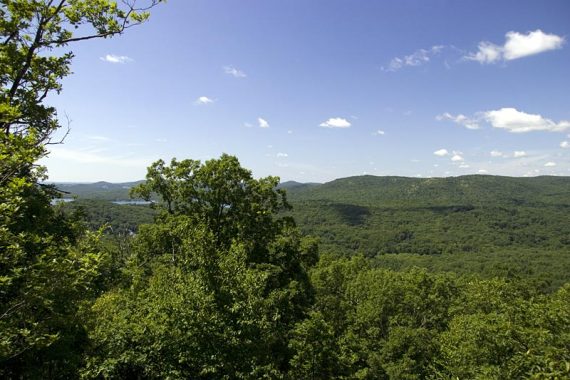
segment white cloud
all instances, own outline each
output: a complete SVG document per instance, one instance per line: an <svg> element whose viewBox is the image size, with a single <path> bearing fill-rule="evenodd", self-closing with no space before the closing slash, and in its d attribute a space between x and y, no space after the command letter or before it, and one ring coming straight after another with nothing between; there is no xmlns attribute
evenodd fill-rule
<svg viewBox="0 0 570 380"><path fill-rule="evenodd" d="M464 57L469 60L473 60L477 61L481 63L492 63L498 61L502 58L503 48L492 43L488 42L479 42L478 49L477 53L472 53Z"/></svg>
<svg viewBox="0 0 570 380"><path fill-rule="evenodd" d="M564 37L553 34L547 34L538 29L524 34L512 31L506 33L504 46L500 46L490 42L484 41L479 43L477 52L468 54L464 59L477 61L481 63L493 63L505 60L505 61L512 60L544 52L561 48L565 41Z"/></svg>
<svg viewBox="0 0 570 380"><path fill-rule="evenodd" d="M528 155L521 158L514 158L513 151L507 153L505 156L511 159L503 159L490 161L486 161L484 157L473 156L473 160L478 160L469 163L475 172L479 169L487 169L489 173L496 174L519 177L524 175L529 176L540 175L540 173L561 174L566 170L570 171L570 157L561 154L555 156L551 149L533 150L532 153L527 151ZM544 167L544 164L550 161L556 162L556 167Z"/></svg>
<svg viewBox="0 0 570 380"><path fill-rule="evenodd" d="M440 45L436 45L428 49L420 49L409 55L402 57L396 57L391 60L387 67L382 67L382 71L388 71L393 72L398 70L406 66L419 66L430 61L431 57L440 53L444 46Z"/></svg>
<svg viewBox="0 0 570 380"><path fill-rule="evenodd" d="M378 130L374 132L373 131L373 135L385 135L385 131L382 130Z"/></svg>
<svg viewBox="0 0 570 380"><path fill-rule="evenodd" d="M524 151L514 151L513 156L515 158L522 158L527 156L527 153Z"/></svg>
<svg viewBox="0 0 570 380"><path fill-rule="evenodd" d="M449 120L455 123L463 126L468 129L473 129L471 130L479 129L479 126L476 120L471 119L462 114L459 114L455 116L447 112L440 115L436 116L436 119L439 121L445 120Z"/></svg>
<svg viewBox="0 0 570 380"><path fill-rule="evenodd" d="M244 78L247 76L245 72L232 66L225 66L224 68L223 66L224 73L225 73L232 76L236 78Z"/></svg>
<svg viewBox="0 0 570 380"><path fill-rule="evenodd" d="M158 138L154 141L161 143L165 143L169 141L165 138Z"/></svg>
<svg viewBox="0 0 570 380"><path fill-rule="evenodd" d="M214 100L206 96L200 96L195 102L195 104L200 105L205 105L210 104L214 102Z"/></svg>
<svg viewBox="0 0 570 380"><path fill-rule="evenodd" d="M347 120L343 118L338 117L336 118L329 118L327 121L323 122L319 125L320 127L331 128L347 128L351 126L351 123Z"/></svg>
<svg viewBox="0 0 570 380"><path fill-rule="evenodd" d="M258 124L260 128L269 128L270 126L267 120L264 119L260 117L258 117Z"/></svg>
<svg viewBox="0 0 570 380"><path fill-rule="evenodd" d="M458 166L460 167L459 168L465 169L470 168L470 165L466 164L462 164Z"/></svg>
<svg viewBox="0 0 570 380"><path fill-rule="evenodd" d="M570 129L570 120L561 120L557 122L537 114L529 114L510 107L507 107L499 109L476 113L474 117L470 118L462 114L459 114L455 116L447 112L440 115L436 116L436 120L448 120L464 126L469 129L478 129L480 121L485 121L495 128L505 129L510 132L515 133L524 133L534 131L539 131L562 132Z"/></svg>
<svg viewBox="0 0 570 380"><path fill-rule="evenodd" d="M105 62L116 64L123 64L134 61L133 60L133 59L127 56L121 56L110 54L108 54L103 57L100 57L100 61L101 60Z"/></svg>
<svg viewBox="0 0 570 380"><path fill-rule="evenodd" d="M449 151L448 153L447 149L440 149L432 153L434 154L434 155L442 157L449 155Z"/></svg>
<svg viewBox="0 0 570 380"><path fill-rule="evenodd" d="M485 169L479 169L478 172L480 174L485 174L489 172Z"/></svg>
<svg viewBox="0 0 570 380"><path fill-rule="evenodd" d="M546 167L555 167L557 164L554 162L551 161L546 163L543 165Z"/></svg>
<svg viewBox="0 0 570 380"><path fill-rule="evenodd" d="M506 42L504 46L504 55L506 60L512 60L527 56L536 54L551 50L560 49L564 43L564 38L556 35L543 33L539 28L536 31L530 32L526 35L511 31L506 34Z"/></svg>
<svg viewBox="0 0 570 380"><path fill-rule="evenodd" d="M490 152L490 155L493 157L505 157L504 153L500 151L496 150L494 150Z"/></svg>
<svg viewBox="0 0 570 380"><path fill-rule="evenodd" d="M560 143L560 147L566 149L570 148L570 142L568 141L563 141Z"/></svg>
<svg viewBox="0 0 570 380"><path fill-rule="evenodd" d="M289 156L287 155L289 154L285 153L278 152L276 155L276 157L281 158L285 158Z"/></svg>
<svg viewBox="0 0 570 380"><path fill-rule="evenodd" d="M454 154L451 159L451 161L455 162L459 162L464 160L464 158L462 156L458 154Z"/></svg>
<svg viewBox="0 0 570 380"><path fill-rule="evenodd" d="M561 132L570 129L570 121L564 120L557 123L538 114L528 114L513 108L500 108L502 109L484 112L483 117L495 128L505 129L513 133L522 133L534 131L542 131Z"/></svg>

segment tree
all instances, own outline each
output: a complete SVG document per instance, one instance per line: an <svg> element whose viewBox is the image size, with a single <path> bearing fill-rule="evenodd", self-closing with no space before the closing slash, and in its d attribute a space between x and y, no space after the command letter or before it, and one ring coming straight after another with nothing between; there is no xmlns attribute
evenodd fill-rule
<svg viewBox="0 0 570 380"><path fill-rule="evenodd" d="M34 134L37 146L49 142L53 131L59 127L55 109L43 103L49 92L61 92L61 79L70 74L70 64L74 53L68 52L58 56L50 53L55 49L64 48L71 43L90 39L111 37L122 33L127 29L148 19L149 15L147 11L162 0L146 0L142 6L137 5L137 0L123 0L119 4L115 1L100 0L3 0L0 3L0 35L1 41L0 76L1 89L0 96L0 129L7 135L27 135Z"/></svg>
<svg viewBox="0 0 570 380"><path fill-rule="evenodd" d="M95 303L90 335L95 345L85 375L89 377L105 376L109 377L134 376L165 378L275 378L287 373L291 351L288 343L295 325L304 318L314 299L306 270L317 261L316 243L312 240L302 238L293 221L280 212L288 208L284 191L276 189L279 181L276 177L254 179L250 171L242 168L235 157L224 155L220 158L203 163L194 160L172 161L169 167L159 160L149 168L146 182L133 190L133 194L149 199L158 197L159 216L154 224L142 226L133 242L133 255L127 260L130 264L125 270L131 276L128 283L106 294Z"/></svg>
<svg viewBox="0 0 570 380"><path fill-rule="evenodd" d="M233 238L247 239L249 243L254 245L252 255L258 254L258 248L264 247L283 227L295 225L291 217L274 218L278 212L290 209L284 190L275 189L279 182L278 177L268 177L257 180L252 178L250 171L241 167L237 158L224 154L217 160L209 160L202 165L198 160L172 160L169 167L161 159L149 167L145 182L132 189L132 194L151 201L153 195L157 195L162 202L157 205L163 212L163 219L170 215L186 215L196 221L204 222L213 233L218 247L227 247Z"/></svg>
<svg viewBox="0 0 570 380"><path fill-rule="evenodd" d="M79 224L65 218L63 214L51 206L50 201L59 194L53 187L40 184L46 177L46 170L35 163L47 153L46 145L53 143L53 134L60 126L55 109L44 102L50 93L60 93L62 79L69 74L73 52L57 54L73 43L89 39L111 37L145 21L149 15L147 11L161 0L148 0L141 6L134 0L115 1L101 0L0 0L0 307L0 377L72 377L80 359L73 347L81 346L84 335L79 313L82 302L94 294L92 283L102 256L95 247L95 238L86 234Z"/></svg>
<svg viewBox="0 0 570 380"><path fill-rule="evenodd" d="M291 367L290 376L294 379L312 379L310 380L335 378L340 375L338 345L335 339L331 326L327 323L319 312L311 312L307 318L298 323L295 327L289 345L294 354L291 360Z"/></svg>
<svg viewBox="0 0 570 380"><path fill-rule="evenodd" d="M452 311L454 315L447 330L439 337L440 345L439 376L447 378L474 378L497 379L512 378L557 379L567 378L570 373L569 336L568 329L570 318L570 299L567 284L554 293L547 296L540 295L525 282L510 283L502 279L476 280L472 278L465 282L462 296L457 299Z"/></svg>

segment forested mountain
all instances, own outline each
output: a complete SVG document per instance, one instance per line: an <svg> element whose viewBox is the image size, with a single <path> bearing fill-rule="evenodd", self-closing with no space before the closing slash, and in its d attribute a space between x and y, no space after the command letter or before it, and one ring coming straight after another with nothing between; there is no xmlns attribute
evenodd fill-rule
<svg viewBox="0 0 570 380"><path fill-rule="evenodd" d="M54 183L55 187L60 190L64 198L71 198L75 197L83 199L94 199L116 201L122 201L131 199L129 193L130 189L145 181L141 181L114 183L103 181L92 183ZM279 184L277 188L289 190L293 190L306 189L321 185L317 183L302 183L294 181L287 181Z"/></svg>
<svg viewBox="0 0 570 380"><path fill-rule="evenodd" d="M55 185L57 189L61 191L64 198L78 197L84 199L97 199L114 201L121 200L125 200L129 199L129 190L143 181L139 181L122 183L113 183L102 181L94 183L56 183Z"/></svg>
<svg viewBox="0 0 570 380"><path fill-rule="evenodd" d="M555 176L513 177L482 175L471 175L442 178L417 178L390 176L376 176L366 175L337 179L323 184L289 181L280 183L277 188L286 189L290 198L296 200L327 200L364 206L433 205L468 204L472 205L495 204L514 204L557 205L563 207L570 207L570 177ZM54 185L68 195L89 199L130 200L129 189L145 181L113 183L103 181L92 183L55 183Z"/></svg>
<svg viewBox="0 0 570 380"><path fill-rule="evenodd" d="M292 199L300 200L325 200L362 206L406 206L442 206L465 205L479 206L494 205L553 205L570 208L570 177L541 176L535 177L513 177L482 175L472 175L442 178L416 178L389 176L373 176L367 175L338 179L324 184L307 187L289 187L289 194Z"/></svg>
<svg viewBox="0 0 570 380"><path fill-rule="evenodd" d="M117 204L110 201L98 199L86 199L78 198L77 200L59 205L63 209L68 213L77 215L90 229L95 230L103 227L108 234L119 235L131 234L137 231L140 225L145 224L152 223L156 214L155 210L147 205L125 204Z"/></svg>
<svg viewBox="0 0 570 380"><path fill-rule="evenodd" d="M287 181L285 182L281 182L278 186L278 188L282 189L291 190L295 189L296 190L310 188L321 185L318 183L302 183L295 181Z"/></svg>
<svg viewBox="0 0 570 380"><path fill-rule="evenodd" d="M324 184L281 183L278 187L286 190L293 209L287 213L293 216L303 233L319 238L321 253L338 257L348 257L361 254L369 258L380 267L402 270L415 266L426 268L436 272L473 273L487 277L524 277L533 281L544 289L554 289L569 280L570 266L570 224L568 218L570 199L570 177L545 177L521 178L486 176L471 176L423 179L413 178L360 176L340 179ZM64 205L64 209L82 212L90 228L106 227L107 234L126 234L135 232L140 224L151 222L156 212L147 205L118 205L104 199L117 199L120 190L125 193L132 184L104 184L81 184L82 193L75 202ZM98 199L84 199L90 196Z"/></svg>
<svg viewBox="0 0 570 380"><path fill-rule="evenodd" d="M398 177L382 177L364 176L340 179L322 185L309 188L292 188L288 193L294 208L293 212L299 224L306 232L320 236L326 247L344 252L361 252L369 256L385 253L405 253L438 254L449 252L469 252L508 247L566 249L570 247L570 224L567 219L570 208L570 177L548 177L520 178L485 176L471 176L421 179Z"/></svg>
<svg viewBox="0 0 570 380"><path fill-rule="evenodd" d="M476 175L457 177L420 179L416 178L363 176L339 179L323 184L282 183L277 187L287 191L288 198L293 206L292 214L303 231L319 237L323 248L341 255L361 253L371 257L387 253L407 253L430 254L480 252L501 249L533 249L568 250L570 246L570 224L567 219L570 208L570 177L546 177L520 178ZM81 206L89 216L91 226L96 227L104 222L134 226L140 221L148 221L149 213L142 213L135 208L129 209L88 200L127 200L129 190L135 183L114 184L99 182L92 184L71 185L57 184L57 188L71 193L79 202L68 207L75 208Z"/></svg>

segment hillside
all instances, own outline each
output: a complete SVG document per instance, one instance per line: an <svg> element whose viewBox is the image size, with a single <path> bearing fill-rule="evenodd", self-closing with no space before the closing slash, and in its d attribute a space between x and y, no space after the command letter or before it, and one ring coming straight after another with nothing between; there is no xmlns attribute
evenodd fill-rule
<svg viewBox="0 0 570 380"><path fill-rule="evenodd" d="M386 176L382 177L366 175L339 179L320 185L308 187L291 187L289 192L291 197L300 200L325 200L362 206L435 206L468 205L484 206L489 204L530 205L556 205L570 207L570 177L558 177L546 176L525 178L481 175L473 175L443 178L417 178Z"/></svg>
<svg viewBox="0 0 570 380"><path fill-rule="evenodd" d="M131 199L129 193L131 188L145 181L140 179L140 181L117 183L112 183L101 181L93 183L55 183L56 188L62 191L64 198L71 198L76 197L82 199L93 199L113 201L123 201ZM279 184L278 188L288 190L286 191L295 190L307 189L321 185L317 183L302 183L294 181L287 181Z"/></svg>
<svg viewBox="0 0 570 380"><path fill-rule="evenodd" d="M549 177L519 178L484 176L465 176L461 177L420 179L399 177L384 177L362 176L341 179L310 188L290 189L289 198L294 206L293 215L304 232L319 236L324 249L343 254L360 252L368 256L375 256L386 253L408 253L433 254L484 251L491 249L515 248L570 249L570 224L567 219L570 208L570 177Z"/></svg>
<svg viewBox="0 0 570 380"><path fill-rule="evenodd" d="M303 183L295 181L287 181L285 182L281 182L278 186L279 189L286 189L287 191L294 190L298 190L310 188L315 187L320 185L322 184L316 183Z"/></svg>
<svg viewBox="0 0 570 380"><path fill-rule="evenodd" d="M320 242L320 251L323 256L344 257L362 254L381 267L402 270L416 266L439 272L447 271L491 277L523 277L539 283L545 289L554 289L567 281L570 270L570 177L544 177L522 178L487 176L472 176L420 179L416 178L360 176L339 179L323 184L281 183L279 187L287 190L288 198L293 206L292 215L303 232L317 237ZM82 210L90 227L110 226L106 232L123 234L137 229L138 224L152 222L154 210L145 205L115 205L111 201L128 199L128 189L136 183L111 184L99 182L94 184L58 185L60 189L72 192L79 200L63 206L68 210Z"/></svg>
<svg viewBox="0 0 570 380"><path fill-rule="evenodd" d="M320 237L322 250L341 255L360 253L373 257L387 253L404 253L427 254L484 252L508 249L531 249L570 250L570 225L568 215L570 208L570 177L543 177L521 178L473 175L457 177L421 179L417 178L361 176L339 179L323 184L281 183L280 187L287 190L289 200L294 206L292 213L303 232ZM99 182L92 184L57 184L59 188L81 199L114 200L128 199L128 189L139 182L114 184ZM128 223L130 209L114 206L112 216L106 217L103 211L89 209L102 208L100 203L82 204L88 215L97 215L96 220L109 222L119 213L123 214L121 224L133 226L136 222ZM135 213L132 219L148 220Z"/></svg>
<svg viewBox="0 0 570 380"><path fill-rule="evenodd" d="M129 189L144 181L127 182L123 183L111 183L103 181L92 183L55 183L56 188L62 191L65 198L77 197L83 199L94 199L114 201L129 199Z"/></svg>

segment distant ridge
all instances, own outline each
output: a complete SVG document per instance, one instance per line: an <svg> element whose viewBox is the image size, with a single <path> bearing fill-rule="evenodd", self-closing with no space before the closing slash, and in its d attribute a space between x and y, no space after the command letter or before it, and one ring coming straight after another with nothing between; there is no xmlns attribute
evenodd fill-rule
<svg viewBox="0 0 570 380"><path fill-rule="evenodd" d="M65 197L76 197L84 199L96 199L116 201L119 200L130 200L129 193L130 188L145 181L139 181L119 183L112 183L104 181L100 181L93 183L55 183L56 188L70 194Z"/></svg>
<svg viewBox="0 0 570 380"><path fill-rule="evenodd" d="M337 179L321 185L304 188L291 187L289 192L292 199L307 200L326 200L368 206L393 205L408 205L472 204L476 205L495 204L553 204L570 206L570 177L554 176L524 177L512 177L485 175L470 175L455 177L429 178L417 178L393 176L378 176L364 175Z"/></svg>
<svg viewBox="0 0 570 380"><path fill-rule="evenodd" d="M279 184L279 188L286 190L293 209L289 212L304 233L318 237L322 251L344 256L359 253L372 257L389 253L398 253L428 255L450 253L470 254L474 252L487 253L510 251L549 250L570 252L570 225L567 220L570 209L570 177L545 176L528 178L480 175L440 178L416 178L392 176L373 176L367 175L342 178L322 184L289 181ZM128 200L130 187L142 182L110 183L101 181L90 184L56 184L60 189L71 193L65 197L77 197L82 205L94 210L92 220L102 220L100 210L105 210L102 215L122 215L116 228L135 228L141 220L151 219L151 212L127 209L114 205L101 205L109 201Z"/></svg>
<svg viewBox="0 0 570 380"><path fill-rule="evenodd" d="M295 181L287 181L280 183L277 187L277 188L290 190L288 189L296 189L307 188L322 185L319 183L303 183Z"/></svg>
<svg viewBox="0 0 570 380"><path fill-rule="evenodd" d="M534 250L548 250L570 252L570 225L567 220L570 209L570 177L547 176L526 178L483 175L470 175L461 177L427 178L358 176L338 179L321 185L307 188L292 188L288 190L288 198L293 207L291 214L303 232L320 238L320 250L340 256L360 253L372 258L385 254L407 254L436 255L450 253L472 254L476 253L514 252L515 257L519 252Z"/></svg>
<svg viewBox="0 0 570 380"><path fill-rule="evenodd" d="M375 206L388 204L393 205L403 204L407 205L470 204L491 204L495 203L518 204L536 203L570 205L570 177L554 176L522 177L512 177L485 175L471 175L452 177L419 178L396 176L379 176L365 175L341 178L325 183L303 183L295 181L287 181L279 184L278 188L287 190L291 200L327 200L367 206L371 205ZM141 180L132 182L114 183L103 181L91 183L55 183L57 188L67 193L66 197L77 197L85 199L100 199L113 201L130 199L129 194L130 188L145 181Z"/></svg>

